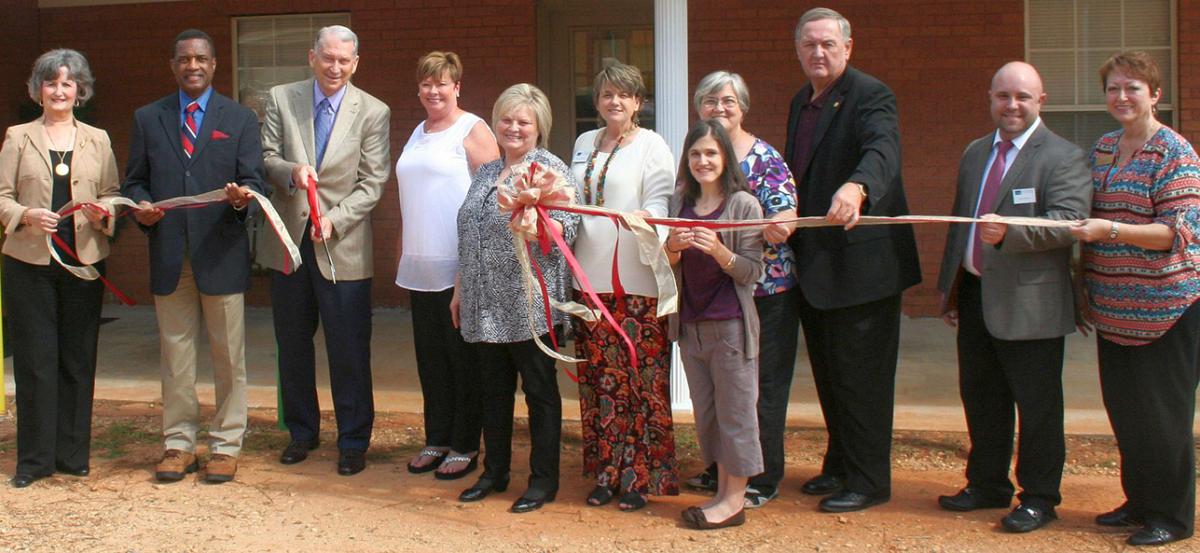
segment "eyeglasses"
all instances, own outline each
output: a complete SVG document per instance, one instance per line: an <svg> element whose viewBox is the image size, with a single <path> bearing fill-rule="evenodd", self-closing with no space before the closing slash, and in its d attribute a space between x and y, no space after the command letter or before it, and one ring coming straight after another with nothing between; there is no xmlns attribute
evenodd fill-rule
<svg viewBox="0 0 1200 553"><path fill-rule="evenodd" d="M714 109L719 105L725 109L729 110L740 106L738 101L735 97L727 96L722 98L708 97L704 98L701 103L702 106L707 109Z"/></svg>

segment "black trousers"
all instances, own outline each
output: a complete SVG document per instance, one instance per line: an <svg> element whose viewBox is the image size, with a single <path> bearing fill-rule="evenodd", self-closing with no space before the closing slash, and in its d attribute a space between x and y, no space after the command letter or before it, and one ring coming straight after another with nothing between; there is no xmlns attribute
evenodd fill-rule
<svg viewBox="0 0 1200 553"><path fill-rule="evenodd" d="M1200 375L1200 302L1194 302L1167 333L1149 344L1138 346L1124 346L1098 337L1098 356L1103 399L1121 455L1121 482L1130 510L1144 517L1147 523L1165 527L1182 536L1192 536L1195 528L1196 476L1193 427L1195 412L1195 396Z"/></svg>
<svg viewBox="0 0 1200 553"><path fill-rule="evenodd" d="M1014 407L1019 414L1019 441L1016 470L1017 481L1021 487L1020 501L1046 510L1061 503L1060 489L1065 453L1062 376L1064 352L1064 337L1014 341L995 339L984 323L980 279L969 273L964 273L958 293L959 324L957 337L960 389L971 443L966 472L969 486L990 496L1009 498L1015 490L1008 476L1013 453Z"/></svg>
<svg viewBox="0 0 1200 553"><path fill-rule="evenodd" d="M320 322L324 332L330 376L330 383L338 430L338 448L365 450L369 445L374 417L370 348L371 332L371 279L331 282L322 276L317 266L313 244L306 229L301 245L302 265L290 275L273 271L271 294L275 335L278 347L279 376L285 423L293 440L310 441L319 437L320 414L316 385L314 335Z"/></svg>
<svg viewBox="0 0 1200 553"><path fill-rule="evenodd" d="M817 309L802 298L800 302L800 317L812 367L815 385L828 432L828 443L821 473L842 478L846 490L872 495L890 495L890 456L892 435L895 377L898 356L901 295L897 295L860 305L828 310Z"/></svg>
<svg viewBox="0 0 1200 553"><path fill-rule="evenodd" d="M759 391L757 410L760 434L759 438L764 464L764 472L751 478L748 484L767 495L777 489L784 475L785 462L784 447L784 435L786 427L787 411L797 352L800 324L798 300L801 294L797 287L784 292L754 298L760 320L759 357Z"/></svg>
<svg viewBox="0 0 1200 553"><path fill-rule="evenodd" d="M478 452L482 425L482 411L480 369L459 330L453 326L449 308L453 293L452 289L436 292L410 291L415 354L423 398L426 446L447 447L461 453Z"/></svg>
<svg viewBox="0 0 1200 553"><path fill-rule="evenodd" d="M53 474L57 466L70 470L86 469L89 464L91 423L99 323L104 285L98 280L90 281L79 279L53 262L47 266L28 264L8 256L3 256L3 291L6 316L11 323L9 343L12 349L17 411L17 473L38 476ZM103 274L104 262L93 265Z"/></svg>
<svg viewBox="0 0 1200 553"><path fill-rule="evenodd" d="M528 410L531 441L529 488L550 492L557 491L559 482L562 407L554 360L541 352L531 340L512 343L472 343L479 364L483 391L484 477L500 479L508 475L511 466L512 448L513 417L517 379L519 374ZM542 340L548 342L548 334Z"/></svg>

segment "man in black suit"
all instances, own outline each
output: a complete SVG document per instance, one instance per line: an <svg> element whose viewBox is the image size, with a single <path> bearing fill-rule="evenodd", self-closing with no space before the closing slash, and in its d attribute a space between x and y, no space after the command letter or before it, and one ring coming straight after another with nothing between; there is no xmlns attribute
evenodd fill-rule
<svg viewBox="0 0 1200 553"><path fill-rule="evenodd" d="M797 274L802 292L801 319L817 391L828 433L828 445L821 474L805 483L801 491L814 495L835 494L820 501L822 511L847 513L890 500L890 456L895 372L898 354L902 291L921 280L914 235L909 225L856 226L861 215L895 216L909 213L902 184L896 100L888 87L876 79L847 66L852 48L849 22L835 11L816 7L801 16L796 28L796 52L808 82L792 99L789 115L785 157L796 179L800 215L821 216L840 226L800 230L788 240L797 253Z"/></svg>
<svg viewBox="0 0 1200 553"><path fill-rule="evenodd" d="M140 205L135 217L149 239L151 284L159 327L162 369L164 454L155 471L156 479L175 482L198 469L195 449L199 423L199 405L195 390L196 344L203 314L213 358L217 411L208 429L210 460L206 466L206 481L221 482L233 480L246 426L246 375L244 349L244 293L249 285L250 262L246 221L249 190L264 193L259 124L254 113L212 90L211 82L216 65L215 50L211 37L200 30L185 30L175 38L170 62L179 90L136 111L123 193ZM195 195L224 188L230 203L168 212L151 207L151 203L174 197Z"/></svg>
<svg viewBox="0 0 1200 553"><path fill-rule="evenodd" d="M1031 532L1055 518L1065 457L1062 376L1065 335L1075 331L1075 310L1070 263L1074 239L1066 228L1056 229L988 223L954 225L949 228L938 284L945 322L957 328L960 389L972 444L966 470L967 486L954 495L939 497L939 505L951 511L1009 507L1014 489L1008 473L1013 454L1014 405L1020 416L1017 480L1022 487L1019 506L1000 521L1010 532ZM988 96L995 129L970 144L961 157L953 215L985 218L987 214L1077 220L1088 217L1093 187L1082 150L1049 130L1038 115L1046 97L1038 71L1024 62L1010 62L993 76Z"/></svg>

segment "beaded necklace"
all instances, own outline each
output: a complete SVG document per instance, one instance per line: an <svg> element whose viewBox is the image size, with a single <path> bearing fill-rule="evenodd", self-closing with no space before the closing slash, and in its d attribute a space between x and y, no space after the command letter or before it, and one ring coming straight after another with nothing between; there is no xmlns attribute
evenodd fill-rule
<svg viewBox="0 0 1200 553"><path fill-rule="evenodd" d="M590 205L604 206L604 185L608 168L625 138L639 127L635 124L630 130L623 133L619 136L613 150L601 168L596 187L596 198L594 204L592 196L591 179L597 157L600 152L600 146L603 139L604 132L597 133L596 144L585 169L584 182L585 202Z"/></svg>

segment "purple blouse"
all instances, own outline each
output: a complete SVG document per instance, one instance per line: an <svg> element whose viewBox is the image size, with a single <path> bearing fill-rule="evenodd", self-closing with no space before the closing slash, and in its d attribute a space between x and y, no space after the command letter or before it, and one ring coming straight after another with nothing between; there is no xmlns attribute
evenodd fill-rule
<svg viewBox="0 0 1200 553"><path fill-rule="evenodd" d="M717 263L711 256L695 248L687 248L681 254L681 273L683 282L681 287L680 322L685 323L739 319L743 317L736 293L734 281ZM726 207L724 201L719 208L704 216L697 215L691 205L684 205L679 215L681 218L705 220L714 220L720 217Z"/></svg>

